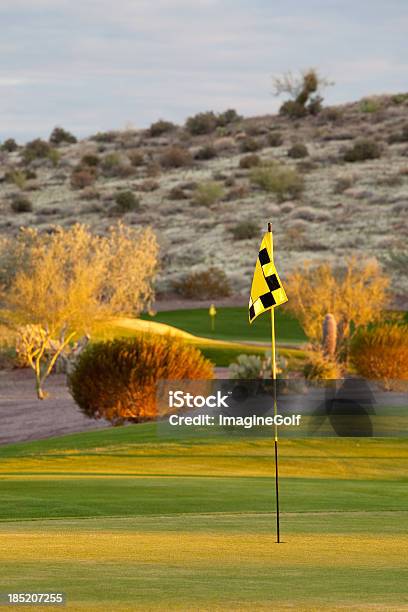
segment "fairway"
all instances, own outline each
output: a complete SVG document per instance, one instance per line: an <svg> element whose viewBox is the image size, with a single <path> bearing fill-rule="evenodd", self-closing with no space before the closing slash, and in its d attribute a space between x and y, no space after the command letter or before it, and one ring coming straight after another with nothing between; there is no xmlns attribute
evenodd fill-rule
<svg viewBox="0 0 408 612"><path fill-rule="evenodd" d="M215 326L215 332L211 331L211 324L208 309L200 308L158 312L153 318L144 314L141 318L171 325L195 335L224 340L239 340L251 342L270 342L271 329L269 317L259 317L250 326L248 320L248 307L219 307L217 311ZM284 344L300 344L307 340L297 320L283 307L275 311L276 323L277 341Z"/></svg>
<svg viewBox="0 0 408 612"><path fill-rule="evenodd" d="M71 435L42 441L11 445L0 448L0 531L1 591L61 590L67 593L69 610L147 610L164 609L178 610L323 609L408 609L408 566L405 554L408 547L408 445L405 441L368 439L288 440L281 442L282 545L275 544L274 519L273 445L270 440L159 439L154 423Z"/></svg>

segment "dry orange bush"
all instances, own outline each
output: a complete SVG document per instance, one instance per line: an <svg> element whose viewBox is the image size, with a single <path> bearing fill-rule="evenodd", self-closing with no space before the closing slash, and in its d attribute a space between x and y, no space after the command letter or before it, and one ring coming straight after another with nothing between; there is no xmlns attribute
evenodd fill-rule
<svg viewBox="0 0 408 612"><path fill-rule="evenodd" d="M213 366L201 353L198 349L175 338L153 334L141 334L134 339L118 339L113 341L89 345L80 356L74 369L69 378L69 385L72 395L82 411L91 418L104 418L114 423L125 421L140 422L154 419L157 413L156 402L156 386L159 380L205 380L213 378Z"/></svg>
<svg viewBox="0 0 408 612"><path fill-rule="evenodd" d="M386 389L397 388L402 381L408 381L408 326L395 323L385 323L369 329L363 329L354 337L351 347L351 360L357 371L363 377L382 381Z"/></svg>

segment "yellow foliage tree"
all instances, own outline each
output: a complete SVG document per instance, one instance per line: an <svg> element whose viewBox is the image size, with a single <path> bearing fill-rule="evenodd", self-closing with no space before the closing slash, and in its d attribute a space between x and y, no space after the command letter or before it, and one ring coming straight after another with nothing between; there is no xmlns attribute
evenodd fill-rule
<svg viewBox="0 0 408 612"><path fill-rule="evenodd" d="M349 339L354 329L378 319L388 303L388 296L387 292L389 280L381 271L377 262L372 260L361 263L353 256L346 263L345 270L337 274L329 264L322 264L313 268L307 264L297 269L288 277L286 288L289 299L288 308L299 320L308 338L313 342L320 343L322 339L322 324L326 314L331 313L335 317L338 327L338 346L344 345Z"/></svg>
<svg viewBox="0 0 408 612"><path fill-rule="evenodd" d="M66 342L82 334L90 334L99 323L115 315L137 315L145 307L149 307L154 296L152 281L156 275L158 247L154 233L149 229L137 230L119 223L102 236L92 234L86 226L77 224L68 229L58 227L50 234L41 233L34 229L23 229L18 238L3 240L0 250L0 288L1 318L17 329L27 325L33 325L44 331L36 336L41 340L37 347L33 345L34 335L30 336L30 352L37 357L33 361L33 370L39 372L38 355L46 356L48 344L54 340ZM37 378L37 393L40 398L44 372L49 371L47 366L42 372L40 385Z"/></svg>

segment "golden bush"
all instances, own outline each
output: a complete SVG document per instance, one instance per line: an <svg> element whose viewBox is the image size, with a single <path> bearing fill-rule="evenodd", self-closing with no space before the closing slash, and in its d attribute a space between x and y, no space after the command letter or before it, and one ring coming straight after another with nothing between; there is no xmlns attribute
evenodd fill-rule
<svg viewBox="0 0 408 612"><path fill-rule="evenodd" d="M390 322L360 330L353 340L351 347L351 361L359 374L366 378L381 381L387 389L398 388L400 381L408 381L408 326Z"/></svg>
<svg viewBox="0 0 408 612"><path fill-rule="evenodd" d="M338 324L338 344L346 342L351 337L353 329L363 326L378 319L388 303L387 289L390 281L382 272L377 262L372 260L361 263L355 257L348 260L344 270L338 273L328 264L322 264L313 268L307 264L295 270L288 278L285 287L289 299L288 308L299 320L308 338L315 342L322 343L322 324L326 313L332 313Z"/></svg>

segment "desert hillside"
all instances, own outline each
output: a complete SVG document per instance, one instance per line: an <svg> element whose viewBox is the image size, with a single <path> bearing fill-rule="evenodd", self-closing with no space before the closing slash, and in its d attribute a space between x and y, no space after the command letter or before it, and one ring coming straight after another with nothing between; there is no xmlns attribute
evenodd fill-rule
<svg viewBox="0 0 408 612"><path fill-rule="evenodd" d="M10 139L2 144L0 178L1 234L17 232L22 225L49 231L55 225L69 226L78 222L87 224L97 232L103 232L119 219L133 226L151 226L157 234L161 249L161 266L158 284L159 294L174 292L176 282L194 271L202 272L212 267L225 269L233 294L246 293L250 282L258 240L267 220L273 220L277 263L283 277L305 259L313 262L328 261L340 266L349 255L365 258L375 257L388 268L396 295L401 299L408 292L408 282L402 275L408 258L404 254L408 232L408 94L370 98L342 106L326 108L316 116L292 119L277 114L244 119L231 112L221 114L203 113L192 118L182 127L161 120L146 129L100 133L78 142L63 130L56 130L48 143L40 140L17 147Z"/></svg>

